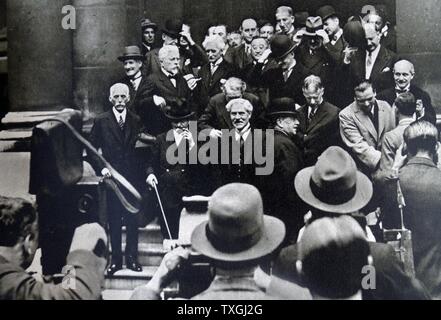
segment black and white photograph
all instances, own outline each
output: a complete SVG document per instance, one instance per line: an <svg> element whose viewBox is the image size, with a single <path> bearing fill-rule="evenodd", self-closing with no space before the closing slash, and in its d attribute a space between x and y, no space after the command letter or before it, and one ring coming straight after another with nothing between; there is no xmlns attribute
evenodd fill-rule
<svg viewBox="0 0 441 320"><path fill-rule="evenodd" d="M0 300L95 300L182 301L163 311L180 317L262 317L270 312L262 301L355 300L441 300L441 0L0 0Z"/></svg>

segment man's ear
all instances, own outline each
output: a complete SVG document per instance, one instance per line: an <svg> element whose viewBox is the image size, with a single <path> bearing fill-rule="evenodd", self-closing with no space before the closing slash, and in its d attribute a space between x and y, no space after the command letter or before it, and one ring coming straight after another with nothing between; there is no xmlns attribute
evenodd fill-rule
<svg viewBox="0 0 441 320"><path fill-rule="evenodd" d="M30 233L24 238L22 244L25 251L28 255L33 255L34 253L35 248L37 247L35 241L37 241L37 240L34 234Z"/></svg>
<svg viewBox="0 0 441 320"><path fill-rule="evenodd" d="M113 103L112 102L112 96L109 96L109 102Z"/></svg>

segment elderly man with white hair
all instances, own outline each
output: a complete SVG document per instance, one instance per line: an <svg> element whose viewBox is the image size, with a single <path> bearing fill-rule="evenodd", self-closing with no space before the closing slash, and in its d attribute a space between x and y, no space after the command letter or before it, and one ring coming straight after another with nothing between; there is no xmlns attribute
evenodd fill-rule
<svg viewBox="0 0 441 320"><path fill-rule="evenodd" d="M409 60L400 60L394 65L393 72L395 86L387 89L378 94L378 99L386 101L391 105L393 105L397 96L408 91L413 94L417 102L417 118L423 120L431 122L432 124L436 124L436 113L432 105L431 98L428 93L415 85L411 83L415 76L415 67Z"/></svg>
<svg viewBox="0 0 441 320"><path fill-rule="evenodd" d="M206 108L210 98L217 94L222 92L222 82L231 77L237 74L235 67L226 61L223 56L225 45L226 45L223 39L217 35L207 36L202 45L204 48L209 61L207 64L203 65L199 73L201 80L198 84L197 90L199 109L199 115Z"/></svg>
<svg viewBox="0 0 441 320"><path fill-rule="evenodd" d="M96 149L101 148L104 158L121 174L138 189L142 184L139 173L141 169L135 151L135 145L142 128L139 117L126 108L130 100L129 87L121 83L117 83L110 88L110 93L109 100L113 107L106 112L96 117L90 135L90 140ZM111 264L107 271L107 275L112 275L122 268L122 218L124 218L127 230L127 236L125 252L126 258L125 260L127 268L140 273L143 270L138 262L138 231L137 218L132 214L128 213L114 193L109 192L107 199L108 217L112 250L112 257ZM89 160L96 172L101 174L106 177L112 176L108 169L102 166L102 162L91 154Z"/></svg>
<svg viewBox="0 0 441 320"><path fill-rule="evenodd" d="M178 47L172 45L162 47L159 51L158 55L160 63L160 72L150 74L147 79L148 85L147 111L148 123L151 134L156 135L171 129L170 121L165 116L162 111L165 108L169 101L173 101L177 98L186 99L191 105L192 101L192 91L196 85L196 79L187 76L188 82L180 71L179 65L180 61L180 56Z"/></svg>

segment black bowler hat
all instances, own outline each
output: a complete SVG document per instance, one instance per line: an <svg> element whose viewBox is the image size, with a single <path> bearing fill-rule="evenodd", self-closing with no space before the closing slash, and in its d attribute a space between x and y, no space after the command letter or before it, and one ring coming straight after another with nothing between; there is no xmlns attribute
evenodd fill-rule
<svg viewBox="0 0 441 320"><path fill-rule="evenodd" d="M285 116L288 117L298 117L299 115L295 108L295 102L293 99L285 97L286 98L282 98L274 99L271 103L268 109L267 113L267 117L272 119Z"/></svg>
<svg viewBox="0 0 441 320"><path fill-rule="evenodd" d="M128 46L124 48L124 52L123 55L118 57L118 60L123 61L131 59L138 60L144 60L145 58L144 54L143 56L140 49L138 46Z"/></svg>
<svg viewBox="0 0 441 320"><path fill-rule="evenodd" d="M296 49L297 45L289 36L285 35L275 35L272 40L271 43L271 52L270 57L276 59L282 59L295 49Z"/></svg>
<svg viewBox="0 0 441 320"><path fill-rule="evenodd" d="M362 49L366 47L366 38L365 31L360 21L349 21L344 27L343 32L343 36L345 40L349 45L351 47L362 48Z"/></svg>
<svg viewBox="0 0 441 320"><path fill-rule="evenodd" d="M165 26L162 30L165 34L173 38L178 38L180 33L182 32L183 23L182 20L178 19L170 19L165 22Z"/></svg>
<svg viewBox="0 0 441 320"><path fill-rule="evenodd" d="M325 22L328 18L333 17L339 17L339 16L333 7L329 5L326 5L321 7L317 10L316 14L321 17L323 22Z"/></svg>
<svg viewBox="0 0 441 320"><path fill-rule="evenodd" d="M168 101L164 111L165 116L173 122L177 122L192 119L195 114L189 107L187 101L184 99L177 98L177 99L170 100Z"/></svg>

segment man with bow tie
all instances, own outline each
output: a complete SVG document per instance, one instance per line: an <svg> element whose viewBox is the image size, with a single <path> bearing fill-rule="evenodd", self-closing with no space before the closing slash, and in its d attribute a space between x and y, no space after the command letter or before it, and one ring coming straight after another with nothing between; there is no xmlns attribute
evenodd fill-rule
<svg viewBox="0 0 441 320"><path fill-rule="evenodd" d="M190 109L185 100L179 99L170 100L164 110L166 116L170 121L173 129L162 133L158 136L154 146L152 160L147 169L147 178L146 182L149 187L153 188L157 185L162 202L163 208L167 219L167 226L161 215L160 220L161 230L164 238L170 239L167 228L168 226L172 239L178 239L179 233L179 225L181 212L183 208L182 196L205 195L209 195L211 191L209 180L204 172L204 168L197 163L193 163L190 153L197 155L197 146L196 142L197 138L190 129L190 121L194 120L195 113ZM173 154L173 159L177 159L177 161L171 161L170 154Z"/></svg>
<svg viewBox="0 0 441 320"><path fill-rule="evenodd" d="M378 98L387 102L392 106L397 96L403 93L409 92L413 94L417 102L417 120L424 120L436 125L436 113L432 105L431 98L429 94L412 83L415 75L415 67L409 60L399 60L394 66L393 71L395 86L387 89L378 94Z"/></svg>
<svg viewBox="0 0 441 320"><path fill-rule="evenodd" d="M171 125L169 119L164 115L163 110L166 106L168 101L174 100L178 98L186 100L192 108L196 108L192 105L193 91L198 81L193 77L187 81L184 77L180 70L180 55L178 47L173 45L162 46L158 53L158 57L160 62L160 72L150 74L147 78L146 101L147 125L150 129L149 133L156 135L171 129Z"/></svg>
<svg viewBox="0 0 441 320"><path fill-rule="evenodd" d="M139 178L140 164L135 153L135 145L139 134L143 130L139 117L126 108L130 100L130 93L128 85L117 83L110 88L110 95L109 100L113 106L112 109L96 117L90 135L90 141L97 149L101 148L104 158L136 188L140 191L139 187L142 183ZM127 230L127 244L125 250L125 262L127 268L137 272L143 271L137 259L138 257L138 226L136 216L126 211L114 193L110 192L107 198L108 217L112 250L112 257L111 264L107 271L107 275L112 275L122 268L122 220L124 220ZM111 177L109 170L103 167L101 162L91 154L88 159L97 173L101 173L105 177Z"/></svg>

